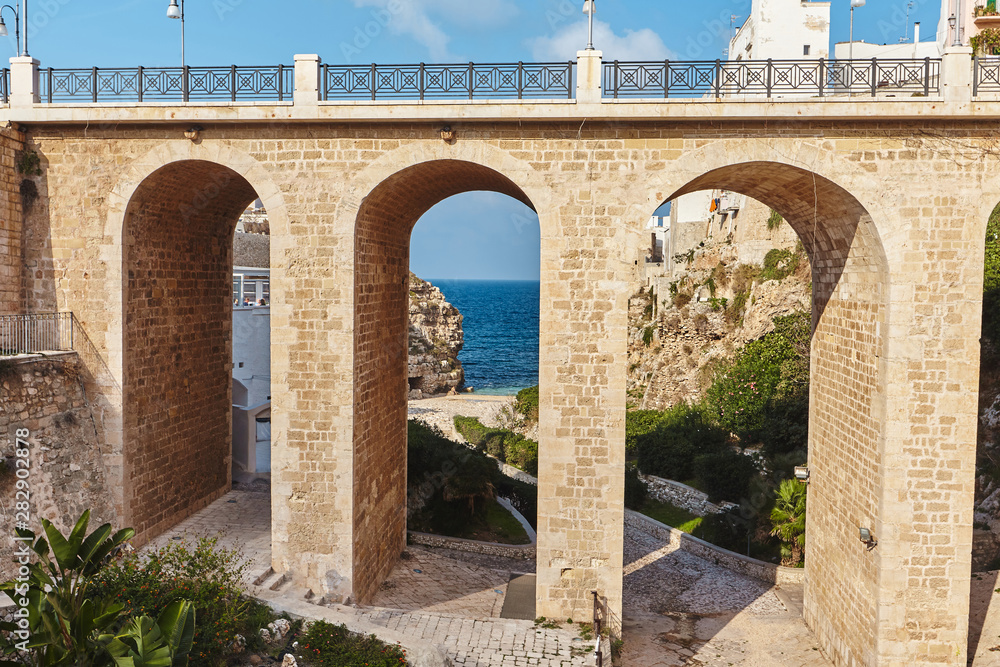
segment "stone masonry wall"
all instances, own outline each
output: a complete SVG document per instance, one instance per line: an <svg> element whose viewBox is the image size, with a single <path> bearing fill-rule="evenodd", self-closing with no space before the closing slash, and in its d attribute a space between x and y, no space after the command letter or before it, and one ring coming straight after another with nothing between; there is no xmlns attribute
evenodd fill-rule
<svg viewBox="0 0 1000 667"><path fill-rule="evenodd" d="M205 125L198 145L166 126L98 128L34 125L31 140L43 158L40 208L29 217L30 233L47 241L25 247L36 268L26 285L30 309L55 304L78 315L111 379L93 382L109 472L133 455L133 433L117 422L125 402L114 390L140 391L126 369L136 348L123 346L121 235L126 208L140 184L167 162L196 159L226 165L247 179L268 209L272 236L274 469L272 538L274 563L325 595L335 584L361 599L372 591L402 545L405 466L405 354L392 356L405 335L406 237L415 218L443 198L472 188L502 192L534 205L541 224L540 438L538 612L551 618L584 615L590 590L601 590L615 616L621 611L624 433L628 285L643 227L657 205L686 191L718 187L742 192L776 209L792 225L811 257L815 286L810 508L805 612L824 649L841 665L965 664L971 548L983 245L987 213L1000 198L1000 172L991 153L993 127L925 118L920 125L862 119L844 123L796 121L686 121L667 117L658 122L461 122L455 143L443 143L436 123ZM857 539L862 525L873 528L880 543L870 552ZM150 461L150 474L173 464L169 455ZM179 181L177 193L197 193L198 183ZM210 261L195 254L185 266Z"/></svg>
<svg viewBox="0 0 1000 667"><path fill-rule="evenodd" d="M23 135L12 129L0 130L0 315L21 313L23 306L22 281L23 262L22 255L22 225L20 184L23 177L18 172L15 165L17 156L23 148Z"/></svg>
<svg viewBox="0 0 1000 667"><path fill-rule="evenodd" d="M107 493L107 480L90 406L81 378L80 360L75 353L64 353L50 357L28 356L0 359L0 431L3 435L0 469L0 520L7 530L13 530L15 432L19 429L29 430L30 467L29 471L31 527L37 532L40 528L38 518L46 518L65 532L72 528L83 511L91 509L91 527L118 521ZM8 539L0 548L0 574L10 574L10 548Z"/></svg>

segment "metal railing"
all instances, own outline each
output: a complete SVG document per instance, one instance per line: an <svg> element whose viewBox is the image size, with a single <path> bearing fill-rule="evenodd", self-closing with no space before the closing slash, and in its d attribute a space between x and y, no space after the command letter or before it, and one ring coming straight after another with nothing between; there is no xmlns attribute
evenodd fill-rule
<svg viewBox="0 0 1000 667"><path fill-rule="evenodd" d="M294 67L279 65L259 67L235 66L223 67L131 68L45 69L40 72L40 96L42 101L49 103L148 102L167 101L283 101L292 99L294 88Z"/></svg>
<svg viewBox="0 0 1000 667"><path fill-rule="evenodd" d="M322 66L321 99L325 101L346 100L361 100L498 99L502 98L531 99L573 99L575 62L570 61L562 63L539 63L428 65L423 63L415 65Z"/></svg>
<svg viewBox="0 0 1000 667"><path fill-rule="evenodd" d="M973 63L973 97L978 96L980 92L1000 92L1000 56L988 57L975 56Z"/></svg>
<svg viewBox="0 0 1000 667"><path fill-rule="evenodd" d="M615 62L604 64L604 96L615 98L641 98L759 96L792 95L824 96L852 94L874 96L893 94L928 95L940 92L941 59L926 58L919 60L829 60L693 61Z"/></svg>
<svg viewBox="0 0 1000 667"><path fill-rule="evenodd" d="M20 354L29 354L41 352L70 351L74 349L74 336L75 320L72 312L18 315L0 315L0 356L10 356Z"/></svg>
<svg viewBox="0 0 1000 667"><path fill-rule="evenodd" d="M10 72L9 68L4 68L0 74L0 99L5 104L9 104L10 100Z"/></svg>

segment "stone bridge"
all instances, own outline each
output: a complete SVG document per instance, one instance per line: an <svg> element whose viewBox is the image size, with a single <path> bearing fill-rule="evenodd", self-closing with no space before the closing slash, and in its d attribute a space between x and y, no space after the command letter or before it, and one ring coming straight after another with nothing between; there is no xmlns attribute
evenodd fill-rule
<svg viewBox="0 0 1000 667"><path fill-rule="evenodd" d="M194 99L184 79L184 101L100 97L101 71L86 71L94 90L59 100L66 78L24 58L11 64L9 104L3 108L0 256L0 313L73 311L87 345L81 347L111 495L107 512L148 539L222 495L230 486L231 241L236 219L259 196L269 212L271 233L273 452L273 565L324 596L368 600L405 549L407 283L410 230L423 213L448 196L479 189L508 194L537 211L541 227L540 464L537 610L540 616L585 618L596 590L615 618L621 614L627 302L634 285L644 224L659 204L690 191L726 187L772 206L795 228L812 261L814 301L809 463L811 469L805 619L837 665L964 665L967 648L984 242L987 216L1000 199L999 95L977 85L968 49L946 53L926 94L821 95L814 91L671 99L615 99L603 91L600 53L583 53L575 67L575 86L559 99L330 99L330 71L313 56L298 56L276 100ZM878 544L869 550L859 539L859 527L872 529Z"/></svg>

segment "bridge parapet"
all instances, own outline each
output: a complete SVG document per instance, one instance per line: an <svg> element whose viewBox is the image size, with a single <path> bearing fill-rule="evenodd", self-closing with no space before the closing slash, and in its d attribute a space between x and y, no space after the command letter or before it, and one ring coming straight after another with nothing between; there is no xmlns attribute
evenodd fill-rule
<svg viewBox="0 0 1000 667"><path fill-rule="evenodd" d="M990 102L1000 102L1000 57L973 58L969 48L952 48L939 59L894 60L710 61L604 62L600 51L579 52L576 62L436 65L324 65L318 55L296 55L294 65L157 68L44 69L32 58L11 58L11 69L0 72L0 100L9 110L0 110L0 118L17 122L59 122L101 119L100 107L114 109L114 121L203 120L369 120L409 118L415 120L473 120L512 116L550 120L613 116L617 119L661 118L663 104L671 105L669 116L680 118L714 118L791 117L840 118L873 115L885 118L964 116L989 111ZM262 113L221 111L234 107L268 107ZM173 111L159 114L154 109L166 107Z"/></svg>

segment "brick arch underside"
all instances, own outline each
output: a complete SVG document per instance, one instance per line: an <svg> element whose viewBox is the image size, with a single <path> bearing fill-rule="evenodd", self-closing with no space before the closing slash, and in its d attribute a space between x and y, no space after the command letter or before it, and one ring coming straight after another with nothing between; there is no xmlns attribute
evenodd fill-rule
<svg viewBox="0 0 1000 667"><path fill-rule="evenodd" d="M437 203L451 196L472 191L490 191L506 194L534 208L524 192L512 181L493 169L474 163L456 160L436 160L409 167L384 180L365 198L358 213L355 234L354 450L353 593L362 602L371 599L391 572L406 544L406 466L408 290L410 233L418 219Z"/></svg>
<svg viewBox="0 0 1000 667"><path fill-rule="evenodd" d="M124 434L123 451L125 518L137 531L137 539L144 543L222 495L231 484L232 241L236 222L244 209L257 197L253 187L240 175L226 167L210 162L189 160L170 164L149 175L137 188L126 209L123 232L123 272Z"/></svg>
<svg viewBox="0 0 1000 667"><path fill-rule="evenodd" d="M876 526L881 492L880 443L884 418L884 397L880 392L888 284L887 258L871 217L859 201L840 186L813 173L786 165L762 162L735 165L709 172L691 182L673 197L698 190L720 188L738 192L758 200L778 211L793 227L811 257L813 282L813 332L811 354L809 464L811 472L806 555L807 579L805 618L838 664L866 664L876 643L879 572L874 555L866 553L858 540L858 526Z"/></svg>

